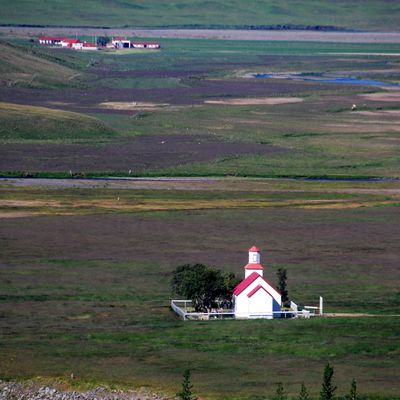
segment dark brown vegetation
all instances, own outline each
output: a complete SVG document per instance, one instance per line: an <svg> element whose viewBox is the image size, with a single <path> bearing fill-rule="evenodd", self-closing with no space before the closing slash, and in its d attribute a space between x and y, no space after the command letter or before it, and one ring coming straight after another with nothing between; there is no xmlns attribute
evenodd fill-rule
<svg viewBox="0 0 400 400"><path fill-rule="evenodd" d="M289 151L281 147L264 144L260 145L252 143L235 143L222 141L215 137L207 135L197 136L165 135L154 135L132 138L127 138L117 141L106 141L96 144L6 144L2 146L3 155L0 160L0 170L11 170L25 172L56 171L65 173L71 170L75 173L114 171L124 171L125 175L130 169L132 174L140 173L150 168L156 168L201 162L218 158L249 154L263 155L274 154Z"/></svg>
<svg viewBox="0 0 400 400"><path fill-rule="evenodd" d="M188 82L184 82L186 86L175 88L125 89L105 88L90 88L84 89L42 90L11 88L0 88L0 101L29 105L57 108L85 112L105 112L100 103L106 102L128 102L143 101L156 103L167 103L171 105L188 105L203 104L205 99L232 97L260 97L296 95L304 93L329 89L335 90L340 88L334 85L297 82L265 82L248 79L220 80L211 80L195 79ZM170 76L169 71L165 71L165 77ZM171 71L171 75L175 75L177 71ZM131 114L132 112L124 111Z"/></svg>

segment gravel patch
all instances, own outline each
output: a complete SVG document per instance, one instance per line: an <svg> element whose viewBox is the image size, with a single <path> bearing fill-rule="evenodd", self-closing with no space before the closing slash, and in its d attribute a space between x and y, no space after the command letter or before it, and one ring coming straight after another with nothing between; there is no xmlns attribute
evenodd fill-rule
<svg viewBox="0 0 400 400"><path fill-rule="evenodd" d="M0 400L161 400L166 398L154 394L133 390L125 392L118 390L109 390L103 387L99 387L95 389L86 392L70 391L60 391L54 388L47 386L38 387L31 383L22 384L22 383L0 381Z"/></svg>

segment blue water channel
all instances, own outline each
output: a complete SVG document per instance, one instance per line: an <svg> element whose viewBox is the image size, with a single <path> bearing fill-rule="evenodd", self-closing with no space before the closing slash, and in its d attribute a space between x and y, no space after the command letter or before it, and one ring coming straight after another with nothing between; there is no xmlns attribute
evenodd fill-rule
<svg viewBox="0 0 400 400"><path fill-rule="evenodd" d="M361 79L354 77L326 77L321 73L312 72L308 73L288 74L283 75L271 73L259 73L252 75L256 78L262 78L264 79L273 78L289 80L297 80L327 83L352 84L362 85L377 86L400 86L399 84L393 83L383 82L374 80L366 79Z"/></svg>

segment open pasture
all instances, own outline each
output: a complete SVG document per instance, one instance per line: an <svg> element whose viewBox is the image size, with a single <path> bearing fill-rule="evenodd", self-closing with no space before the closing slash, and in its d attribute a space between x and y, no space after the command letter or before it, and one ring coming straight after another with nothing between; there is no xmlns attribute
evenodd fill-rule
<svg viewBox="0 0 400 400"><path fill-rule="evenodd" d="M120 387L143 386L171 396L178 391L183 369L191 367L196 394L203 398L256 398L273 394L279 381L293 397L304 380L314 398L319 392L323 365L329 360L334 366L339 396L347 392L352 378L357 379L360 392L374 398L398 399L399 318L400 311L399 292L399 180L399 130L399 88L246 78L247 73L327 71L398 84L400 61L397 44L231 42L214 40L164 40L160 52L117 54L101 52L95 54L73 53L65 50L41 49L19 38L19 44L35 51L35 64L25 70L24 81L12 76L0 90L0 99L18 113L3 112L2 126L8 126L1 139L0 173L9 176L29 175L52 176L159 176L346 177L379 177L380 182L327 182L295 180L218 179L141 181L97 180L34 181L2 181L0 204L1 229L0 290L0 379L34 379L72 388L103 384ZM183 323L170 310L170 273L179 264L200 262L213 265L242 276L248 248L254 243L261 247L268 281L274 282L277 268L288 269L289 293L296 302L313 306L322 294L327 312L346 312L377 315L373 317L280 321L219 321ZM45 80L49 65L36 69L39 57L65 67L59 81ZM8 75L16 63L0 65ZM75 73L86 79L75 81ZM357 112L349 111L357 103Z"/></svg>
<svg viewBox="0 0 400 400"><path fill-rule="evenodd" d="M304 380L313 396L318 394L323 366L328 359L336 368L335 383L339 385L339 395L346 392L353 377L357 379L361 393L395 399L398 392L398 318L384 316L400 313L397 260L399 256L398 189L396 182L354 183L226 180L219 182L110 182L110 187L76 188L62 188L62 180L51 187L27 187L3 182L2 192L0 325L2 353L0 368L2 378L37 378L66 387L87 387L103 384L120 387L141 386L171 395L178 390L183 368L191 367L196 394L213 398L246 398L274 393L277 382L283 382L289 393L295 395ZM379 317L341 318L289 321L217 321L190 323L179 320L169 309L171 271L179 264L202 262L242 275L248 248L253 242L260 246L267 279L275 283L277 268L282 267L288 270L289 293L296 302L310 305L317 304L319 294L325 298L326 312L350 312L375 314ZM68 379L72 371L77 379Z"/></svg>
<svg viewBox="0 0 400 400"><path fill-rule="evenodd" d="M164 39L161 51L140 52L117 56L107 52L88 54L59 49L42 49L32 46L35 56L60 62L88 79L80 83L83 87L57 88L0 87L0 100L30 107L43 107L42 113L57 116L50 109L75 112L85 115L76 119L74 133L63 123L61 111L59 123L47 124L46 118L29 118L29 114L10 122L11 114L3 117L3 155L0 167L3 175L27 175L68 176L71 172L80 175L100 174L107 175L165 175L200 175L278 177L287 176L338 177L398 177L399 91L397 86L380 88L372 86L273 79L245 78L251 73L270 71L292 71L315 72L322 71L396 83L399 79L399 59L397 46L392 44L258 42L209 40L178 40ZM351 104L357 104L357 112L350 112ZM32 45L19 39L19 45Z"/></svg>

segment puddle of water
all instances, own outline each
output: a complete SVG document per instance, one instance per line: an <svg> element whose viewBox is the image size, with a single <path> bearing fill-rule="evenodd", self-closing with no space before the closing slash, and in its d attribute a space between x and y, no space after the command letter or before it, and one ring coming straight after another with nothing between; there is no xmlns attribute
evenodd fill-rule
<svg viewBox="0 0 400 400"><path fill-rule="evenodd" d="M276 73L261 73L253 74L253 77L258 78L266 79L270 78L292 80L297 80L327 83L352 84L362 85L377 86L400 86L399 84L393 83L383 82L374 80L366 79L361 79L354 77L330 77L326 76L322 73L316 72L303 72L301 73L282 74Z"/></svg>

